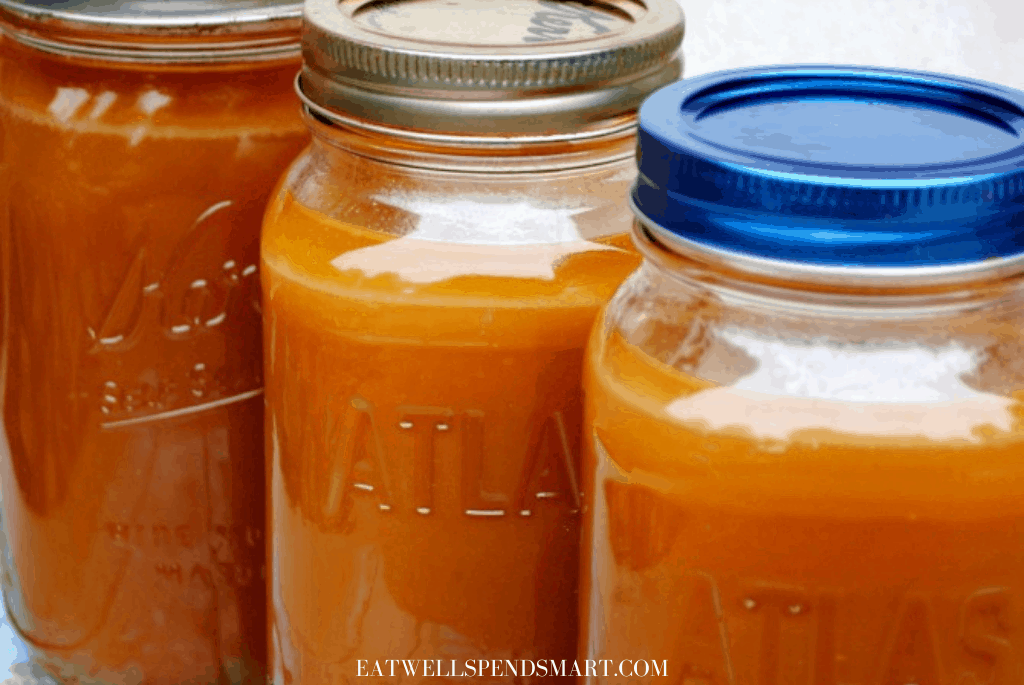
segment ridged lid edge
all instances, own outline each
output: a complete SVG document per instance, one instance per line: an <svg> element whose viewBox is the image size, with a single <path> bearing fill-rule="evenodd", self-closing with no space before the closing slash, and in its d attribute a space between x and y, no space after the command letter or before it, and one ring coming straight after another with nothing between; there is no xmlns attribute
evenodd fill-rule
<svg viewBox="0 0 1024 685"><path fill-rule="evenodd" d="M162 15L155 14L119 15L109 12L87 12L36 6L13 0L0 0L0 17L6 20L14 19L39 24L58 24L65 27L77 27L81 29L99 29L141 35L193 34L198 33L208 34L212 31L234 32L248 30L257 26L286 22L298 27L302 14L302 2L292 2L220 12L208 11L188 15L177 13Z"/></svg>
<svg viewBox="0 0 1024 685"><path fill-rule="evenodd" d="M395 49L360 43L354 40L335 41L307 22L303 31L304 59L311 68L372 87L375 83L392 87L424 88L438 91L471 89L540 89L584 87L596 83L629 80L662 66L669 61L682 42L685 29L681 23L668 26L665 31L618 48L607 48L576 53L545 55L539 58L511 57L507 55L462 55ZM325 65L321 55L331 61Z"/></svg>

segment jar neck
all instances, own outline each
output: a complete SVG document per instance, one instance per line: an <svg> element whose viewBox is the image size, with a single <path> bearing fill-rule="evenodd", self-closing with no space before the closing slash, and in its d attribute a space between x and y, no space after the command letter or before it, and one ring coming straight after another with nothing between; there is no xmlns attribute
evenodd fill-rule
<svg viewBox="0 0 1024 685"><path fill-rule="evenodd" d="M120 74L128 78L146 78L154 75L191 77L197 75L208 75L224 82L239 75L249 78L255 78L259 75L278 71L287 74L285 78L290 79L299 68L301 61L300 55L284 56L262 56L253 58L241 57L208 61L170 62L111 59L89 55L69 54L45 50L18 40L5 33L0 25L0 49L9 63L18 63L19 67L41 69L53 74Z"/></svg>
<svg viewBox="0 0 1024 685"><path fill-rule="evenodd" d="M303 108L305 119L313 135L314 144L340 150L388 164L425 169L483 174L510 174L565 170L619 163L635 155L636 112L597 123L587 129L550 135L512 135L497 137L458 135L441 135L421 131L385 126L368 121L334 115L329 118L319 113L307 103Z"/></svg>
<svg viewBox="0 0 1024 685"><path fill-rule="evenodd" d="M930 268L908 268L886 273L881 270L840 267L802 269L795 263L756 259L756 268L751 268L749 258L740 254L681 245L679 241L666 239L638 220L633 225L632 240L644 258L644 268L689 287L709 291L725 298L758 302L770 308L789 310L823 311L854 316L901 316L908 312L921 313L979 307L1020 292L1024 266L1024 259L996 260L965 265L957 271L936 274Z"/></svg>
<svg viewBox="0 0 1024 685"><path fill-rule="evenodd" d="M0 31L4 39L30 50L60 58L72 59L98 66L109 65L124 69L138 68L145 69L206 70L223 66L268 65L298 62L300 55L299 18L271 21L240 29L145 32L140 29L133 33L133 27L122 27L118 30L86 26L68 26L58 21L46 25L5 15L0 22Z"/></svg>

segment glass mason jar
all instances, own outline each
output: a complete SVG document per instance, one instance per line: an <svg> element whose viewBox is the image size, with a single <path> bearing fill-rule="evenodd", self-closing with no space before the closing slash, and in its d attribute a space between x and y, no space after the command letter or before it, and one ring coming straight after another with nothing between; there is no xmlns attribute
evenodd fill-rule
<svg viewBox="0 0 1024 685"><path fill-rule="evenodd" d="M585 369L586 417L583 635L588 659L611 659L610 674L655 676L655 667L695 681L721 683L1019 683L1024 665L1024 415L1020 403L1024 389L1024 244L1018 228L1024 192L1024 94L994 85L924 73L835 67L782 67L718 73L670 86L653 95L640 110L640 175L631 197L638 220L633 233L644 263L621 287L594 327Z"/></svg>
<svg viewBox="0 0 1024 685"><path fill-rule="evenodd" d="M272 547L272 665L276 682L328 683L373 672L374 659L433 659L414 675L384 664L384 679L437 677L436 659L446 659L442 675L479 674L476 659L574 658L577 620L580 377L583 348L597 310L640 259L628 245L628 184L635 175L635 109L646 93L678 77L682 16L675 0L597 5L526 0L430 0L384 4L316 0L306 5L305 64L298 83L315 142L291 167L267 211L262 246Z"/></svg>
<svg viewBox="0 0 1024 685"><path fill-rule="evenodd" d="M258 269L258 233L267 198L284 168L309 141L291 84L299 65L300 3L247 0L173 3L156 0L119 4L89 0L60 3L1 0L0 14L9 56L0 75L0 116L4 130L8 229L3 233L2 430L3 519L9 547L3 580L10 621L56 678L67 681L137 683L263 682L266 650L262 364Z"/></svg>

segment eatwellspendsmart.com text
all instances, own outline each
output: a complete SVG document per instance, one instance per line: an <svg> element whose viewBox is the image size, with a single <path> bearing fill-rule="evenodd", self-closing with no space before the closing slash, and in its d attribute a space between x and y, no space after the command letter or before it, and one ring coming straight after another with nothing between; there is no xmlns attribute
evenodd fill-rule
<svg viewBox="0 0 1024 685"><path fill-rule="evenodd" d="M563 660L509 660L487 659L452 660L392 659L373 660L362 659L357 662L357 677L492 677L496 678L513 677L557 677L574 676L640 678L656 676L664 677L668 675L667 660L614 660L610 659L575 661Z"/></svg>

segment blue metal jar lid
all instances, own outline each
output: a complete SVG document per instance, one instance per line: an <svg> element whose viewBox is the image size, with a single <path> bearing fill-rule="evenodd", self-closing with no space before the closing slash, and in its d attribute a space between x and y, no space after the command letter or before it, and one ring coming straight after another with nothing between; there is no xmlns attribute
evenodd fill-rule
<svg viewBox="0 0 1024 685"><path fill-rule="evenodd" d="M979 81L913 71L829 66L790 66L736 70L687 79L657 91L640 107L639 176L630 198L643 222L698 245L754 257L814 264L865 267L945 266L1024 254L1024 92Z"/></svg>

